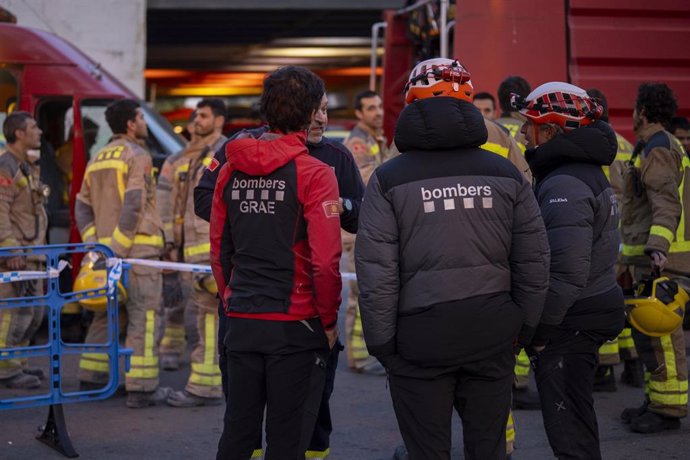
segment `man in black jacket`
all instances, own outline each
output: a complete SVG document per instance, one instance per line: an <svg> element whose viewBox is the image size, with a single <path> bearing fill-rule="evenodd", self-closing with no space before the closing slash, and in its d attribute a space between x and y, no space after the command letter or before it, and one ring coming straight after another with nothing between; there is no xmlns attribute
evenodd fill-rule
<svg viewBox="0 0 690 460"><path fill-rule="evenodd" d="M602 170L602 166L612 164L617 151L616 135L608 124L598 120L603 108L589 97L585 91L568 83L552 82L540 86L524 99L515 97L515 105L527 119L521 130L527 141L526 157L536 181L535 190L548 235L551 252L551 264L549 288L541 319L528 350L534 368L541 401L545 429L551 446L557 458L601 459L592 393L597 349L606 341L616 337L624 326L623 295L617 283L614 269L620 241L618 230L618 210L614 193Z"/></svg>
<svg viewBox="0 0 690 460"><path fill-rule="evenodd" d="M341 143L331 140L324 136L325 129L328 123L328 99L324 93L319 109L315 113L308 131L307 146L310 154L333 168L337 178L341 199L341 227L352 234L357 232L359 210L364 192L362 179L352 154ZM339 354L343 347L339 340L331 351L326 369L327 373L323 396L313 436L307 452L312 459L326 458L329 453L330 435L332 431L332 422L330 413L329 400L333 390ZM204 173L194 192L196 214L207 221L210 217L210 209L219 169L226 162L224 145L216 154L212 163ZM226 319L221 310L219 328L219 351L221 355L221 370L225 390L228 379L224 363L224 349L222 343L226 329ZM250 135L257 138L269 130L265 127L244 131L241 135ZM261 457L261 433L258 433L256 456Z"/></svg>
<svg viewBox="0 0 690 460"><path fill-rule="evenodd" d="M389 374L392 400L403 439L412 459L450 459L450 421L454 405L463 421L465 459L503 459L506 455L505 433L510 404L515 359L513 343L519 335L521 344L528 344L539 318L547 288L549 255L545 231L530 184L509 160L478 147L487 141L487 130L481 114L471 103L472 88L468 73L456 60L434 59L419 63L411 73L406 90L407 105L399 117L394 141L402 154L379 167L370 178L363 201L355 255L360 288L360 305L366 342L370 353L382 362Z"/></svg>

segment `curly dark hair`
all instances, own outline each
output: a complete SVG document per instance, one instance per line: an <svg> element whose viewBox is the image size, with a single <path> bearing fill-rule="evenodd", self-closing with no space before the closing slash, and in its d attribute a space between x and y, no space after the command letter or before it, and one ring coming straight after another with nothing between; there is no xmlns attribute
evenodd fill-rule
<svg viewBox="0 0 690 460"><path fill-rule="evenodd" d="M112 103L106 108L105 115L106 121L114 134L127 134L127 122L136 120L137 110L141 106L137 101L130 99L121 99Z"/></svg>
<svg viewBox="0 0 690 460"><path fill-rule="evenodd" d="M497 95L498 93L499 105L504 116L515 110L511 107L511 94L515 93L526 99L531 91L531 88L529 84L523 77L517 76L509 76L501 82L498 88Z"/></svg>
<svg viewBox="0 0 690 460"><path fill-rule="evenodd" d="M274 71L264 79L262 96L260 102L260 110L262 115L272 129L285 133L289 133L306 129L310 125L312 112L318 109L326 86L321 78L308 69L298 66L285 66Z"/></svg>
<svg viewBox="0 0 690 460"><path fill-rule="evenodd" d="M644 110L643 114L649 123L660 123L665 126L668 126L678 107L677 103L677 99L670 87L664 83L644 83L639 86L635 107L639 114Z"/></svg>

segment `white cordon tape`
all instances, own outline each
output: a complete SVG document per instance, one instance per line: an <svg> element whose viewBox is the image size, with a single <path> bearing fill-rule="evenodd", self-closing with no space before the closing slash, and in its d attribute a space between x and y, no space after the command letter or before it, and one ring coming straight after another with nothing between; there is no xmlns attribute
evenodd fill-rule
<svg viewBox="0 0 690 460"><path fill-rule="evenodd" d="M57 269L50 267L45 271L20 271L4 272L0 273L0 283L8 283L22 281L58 278L62 270L70 264L64 260L59 260Z"/></svg>

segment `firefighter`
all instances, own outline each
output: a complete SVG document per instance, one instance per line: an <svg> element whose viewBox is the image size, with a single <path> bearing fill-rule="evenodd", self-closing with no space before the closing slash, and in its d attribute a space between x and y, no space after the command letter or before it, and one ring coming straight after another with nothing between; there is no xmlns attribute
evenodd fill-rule
<svg viewBox="0 0 690 460"><path fill-rule="evenodd" d="M388 150L387 141L383 134L383 111L382 100L376 92L367 90L355 95L355 114L359 120L344 142L354 157L365 185L376 168L396 153L397 149ZM349 368L355 372L366 373L374 375L385 375L385 371L377 360L369 355L364 340L358 305L358 281L350 281L346 312L346 350ZM354 250L355 236L347 232L343 232L343 250L346 254L347 266L349 272L354 272Z"/></svg>
<svg viewBox="0 0 690 460"><path fill-rule="evenodd" d="M511 106L511 95L516 94L524 98L530 93L531 89L530 85L523 77L517 76L509 76L500 83L498 90L499 105L501 110L501 116L495 120L499 124L509 130L512 136L517 140L520 147L523 152L525 151L525 140L524 136L520 131L521 127L525 120L523 116Z"/></svg>
<svg viewBox="0 0 690 460"><path fill-rule="evenodd" d="M181 157L172 163L173 179L171 198L175 247L180 248L177 260L188 263L210 264L209 224L195 215L193 189L198 183L205 169L211 162L216 151L228 139L221 134L225 121L226 107L222 100L215 98L202 99L197 105L194 126L195 140ZM218 320L215 282L210 274L192 274L190 280L193 284L192 300L196 317L196 334L199 338L191 354L191 372L185 389L171 394L165 402L174 407L190 407L214 404L220 404L222 400L221 374L218 365L217 340Z"/></svg>
<svg viewBox="0 0 690 460"><path fill-rule="evenodd" d="M40 174L37 158L31 156L29 152L40 148L42 132L29 112L17 111L10 114L3 122L3 133L7 142L4 151L0 152L0 247L42 245L46 243L47 217L45 202L48 190L39 180ZM43 320L44 307L24 307L20 308L0 308L0 349L27 346ZM44 374L41 369L28 367L26 359L0 359L0 384L9 388L32 389L39 388ZM42 295L42 280L30 280L11 283L0 283L0 298L36 296ZM14 256L0 260L0 271L40 270L41 261L36 257Z"/></svg>
<svg viewBox="0 0 690 460"><path fill-rule="evenodd" d="M147 127L141 108L135 100L123 99L112 103L106 110L106 120L113 133L113 139L93 157L87 167L75 207L76 222L83 242L97 242L109 245L117 257L160 259L164 244L161 222L155 208L155 187L151 155L145 150L144 141L147 136ZM129 273L127 311L126 346L133 350L130 370L126 373L127 407L141 408L163 402L171 391L168 387L159 387L159 370L157 338L159 326L158 315L161 297L162 280L160 271L155 268L133 265ZM80 360L78 376L85 389L101 387L108 381L109 365L108 355L100 353L85 353ZM106 312L96 312L85 339L85 343L104 343L108 338Z"/></svg>
<svg viewBox="0 0 690 460"><path fill-rule="evenodd" d="M385 367L389 374L392 401L402 436L412 459L450 458L450 418L454 405L462 420L465 456L469 459L506 458L506 425L509 415L514 363L513 339L524 345L528 344L541 312L548 279L548 242L530 184L512 162L479 148L488 137L485 121L471 102L472 90L469 73L455 60L435 59L419 63L411 72L406 89L406 106L397 122L395 142L402 154L377 169L370 179L362 205L355 257L360 286L360 306L368 349Z"/></svg>
<svg viewBox="0 0 690 460"><path fill-rule="evenodd" d="M643 387L643 370L632 337L632 329L626 326L618 337L603 344L599 350L598 365L594 383L594 391L613 391L617 390L613 366L623 361L624 369L621 378L621 382L634 387ZM623 195L622 177L625 164L631 157L634 146L616 131L617 149L615 160L610 166L606 165L602 166L604 172L610 183L616 197L620 214L622 209ZM600 120L609 123L607 98L600 90L593 88L587 90L588 95L596 99L603 109ZM628 281L629 277L629 268L619 263L615 267L620 286L625 290L633 287Z"/></svg>
<svg viewBox="0 0 690 460"><path fill-rule="evenodd" d="M636 281L648 275L653 269L668 273L690 274L690 225L687 221L686 209L690 199L690 193L686 182L690 167L690 162L681 143L664 129L677 109L676 97L666 84L643 83L638 90L633 117L633 125L638 141L623 174L623 216L621 225L623 262L633 267L633 275ZM625 409L621 415L624 422L630 424L632 432L649 433L680 428L680 418L687 417L688 390L687 367L683 329L679 328L672 333L659 337L649 337L633 329L635 345L645 368L645 402L638 408Z"/></svg>

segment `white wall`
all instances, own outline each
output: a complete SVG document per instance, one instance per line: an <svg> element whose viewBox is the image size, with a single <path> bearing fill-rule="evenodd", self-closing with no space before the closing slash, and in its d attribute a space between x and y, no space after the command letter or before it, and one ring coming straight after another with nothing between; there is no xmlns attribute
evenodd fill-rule
<svg viewBox="0 0 690 460"><path fill-rule="evenodd" d="M0 0L0 6L8 10L17 17L17 24L49 31L67 40L100 64L141 98L144 94L144 76L146 45L146 0Z"/></svg>

